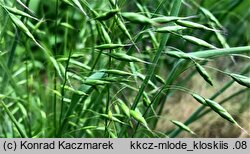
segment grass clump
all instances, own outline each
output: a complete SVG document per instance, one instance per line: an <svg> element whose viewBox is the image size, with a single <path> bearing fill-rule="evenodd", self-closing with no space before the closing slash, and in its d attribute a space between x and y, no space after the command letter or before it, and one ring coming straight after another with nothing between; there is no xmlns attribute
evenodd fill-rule
<svg viewBox="0 0 250 154"><path fill-rule="evenodd" d="M238 118L230 108L221 104L226 102L230 103L231 98L241 95L245 98L237 105L241 110L247 108L244 112L249 112L249 107L243 101L249 102L249 79L250 65L248 56L250 52L248 27L245 21L250 14L245 7L246 1L237 1L231 5L225 4L214 5L214 1L187 1L179 0L141 1L137 0L131 1L111 0L107 1L65 0L52 0L47 2L40 0L27 0L22 2L13 0L7 1L0 0L0 124L0 137L113 137L176 137L184 130L192 136L194 135L199 137L199 133L188 125L202 122L202 117L212 112L213 116L220 115L220 120L234 124L241 130L248 131L244 122L245 118ZM200 103L196 110L182 119L177 117L186 111L175 110L175 114L165 116L164 110L171 110L171 99L176 96L180 98L183 93L187 93ZM203 95L198 88L193 88L189 85L196 85L195 81L190 83L197 73L202 85L212 89ZM172 122L172 128L159 131L160 121L163 117L165 121ZM233 86L238 87L239 91L226 92ZM217 74L221 75L226 78L221 81ZM241 29L234 29L241 24ZM238 14L237 18L231 14ZM224 95L229 96L223 100ZM222 101L214 100L222 98ZM223 62L218 60L224 58Z"/></svg>

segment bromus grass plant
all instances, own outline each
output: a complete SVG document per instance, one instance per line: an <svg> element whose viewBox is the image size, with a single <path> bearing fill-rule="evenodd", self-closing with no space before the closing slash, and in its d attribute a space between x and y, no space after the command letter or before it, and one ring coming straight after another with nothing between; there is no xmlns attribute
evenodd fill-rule
<svg viewBox="0 0 250 154"><path fill-rule="evenodd" d="M192 0L159 0L153 1L129 0L51 0L47 1L37 0L26 0L22 1L10 0L0 0L0 126L0 137L42 138L47 137L105 137L109 138L148 137L212 137L201 134L197 125L212 118L224 123L239 133L228 137L249 137L250 127L249 119L250 107L250 63L249 58L250 48L249 15L249 2L240 0L216 1ZM218 130L217 137L224 137ZM174 102L174 98L183 98ZM178 109L174 106L184 106Z"/></svg>

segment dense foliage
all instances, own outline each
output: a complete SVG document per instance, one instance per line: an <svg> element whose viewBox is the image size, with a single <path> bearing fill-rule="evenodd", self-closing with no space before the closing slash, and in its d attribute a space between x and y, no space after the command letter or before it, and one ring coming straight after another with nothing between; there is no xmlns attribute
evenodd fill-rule
<svg viewBox="0 0 250 154"><path fill-rule="evenodd" d="M183 131L187 132L189 137L203 137L198 131L192 129L191 123L202 123L202 117L210 113L212 117L216 117L245 134L250 130L248 117L241 116L241 114L250 112L249 102L250 72L250 63L249 59L250 47L250 32L249 28L250 4L248 0L151 0L23 0L0 0L0 137L176 137ZM181 101L182 110L174 107L178 102L170 103L173 97L179 98L186 93L192 102ZM184 114L183 108L187 108L192 103L197 105L184 119L178 119L179 115ZM237 102L237 111L223 104L232 101L235 96L239 96ZM159 119L169 121L167 131L160 128L165 126ZM205 94L200 91L200 87L205 87ZM233 87L231 91L226 91Z"/></svg>

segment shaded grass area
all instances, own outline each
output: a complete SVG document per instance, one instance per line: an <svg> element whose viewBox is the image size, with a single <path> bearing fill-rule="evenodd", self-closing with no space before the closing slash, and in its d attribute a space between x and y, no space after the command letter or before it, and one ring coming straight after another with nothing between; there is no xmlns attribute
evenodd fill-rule
<svg viewBox="0 0 250 154"><path fill-rule="evenodd" d="M249 2L240 0L220 1L158 0L154 2L137 0L130 1L122 0L91 1L85 0L56 0L44 1L40 0L10 1L0 0L0 137L107 137L111 138L122 137L248 137L250 108L249 104L250 70L249 55L250 51L249 40ZM194 94L199 98L193 98Z"/></svg>

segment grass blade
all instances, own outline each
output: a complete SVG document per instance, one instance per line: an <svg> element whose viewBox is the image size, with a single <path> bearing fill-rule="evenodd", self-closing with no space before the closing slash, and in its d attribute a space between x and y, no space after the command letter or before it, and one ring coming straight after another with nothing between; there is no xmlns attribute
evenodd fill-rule
<svg viewBox="0 0 250 154"><path fill-rule="evenodd" d="M9 117L10 119L17 129L19 133L22 138L28 138L28 137L25 133L24 131L23 133L23 129L19 126L19 124L15 118L6 105L1 99L0 101L5 111Z"/></svg>
<svg viewBox="0 0 250 154"><path fill-rule="evenodd" d="M102 20L107 20L115 16L119 11L119 9L115 9L111 10L107 12L105 12L105 13L100 15L95 18L95 20L104 21Z"/></svg>
<svg viewBox="0 0 250 154"><path fill-rule="evenodd" d="M184 130L194 135L196 134L189 128L189 127L184 124L180 122L175 120L171 120L172 123Z"/></svg>
<svg viewBox="0 0 250 154"><path fill-rule="evenodd" d="M207 106L208 104L211 108L213 110L217 113L223 118L229 121L234 124L238 125L238 124L230 114L220 105L214 101L210 100L211 99L206 99Z"/></svg>
<svg viewBox="0 0 250 154"><path fill-rule="evenodd" d="M201 96L197 94L193 93L192 95L195 100L196 100L201 104L207 106L206 100Z"/></svg>
<svg viewBox="0 0 250 154"><path fill-rule="evenodd" d="M178 26L168 26L164 27L158 28L155 30L155 32L162 33L176 32L182 30L186 29L186 27Z"/></svg>
<svg viewBox="0 0 250 154"><path fill-rule="evenodd" d="M228 74L232 77L232 79L241 85L245 86L249 88L250 88L250 78L248 77L237 74L231 73L232 74Z"/></svg>
<svg viewBox="0 0 250 154"><path fill-rule="evenodd" d="M25 34L35 42L35 44L37 44L41 49L45 50L36 40L29 30L23 23L21 20L14 15L10 13L9 14L9 15L14 24Z"/></svg>
<svg viewBox="0 0 250 154"><path fill-rule="evenodd" d="M208 42L205 41L200 39L193 36L185 35L181 36L182 38L194 44L205 47L215 49L217 49L217 47L213 46L213 45L208 43Z"/></svg>
<svg viewBox="0 0 250 154"><path fill-rule="evenodd" d="M195 62L196 69L203 78L204 80L208 82L212 87L213 85L212 80L210 76L206 71L200 64L196 63Z"/></svg>
<svg viewBox="0 0 250 154"><path fill-rule="evenodd" d="M150 130L145 119L143 118L142 114L136 111L132 110L130 110L130 114L133 118L139 122L149 130Z"/></svg>
<svg viewBox="0 0 250 154"><path fill-rule="evenodd" d="M154 21L147 17L138 13L130 12L122 12L121 15L123 17L127 20L133 23L146 24L152 24L152 25L156 24Z"/></svg>

